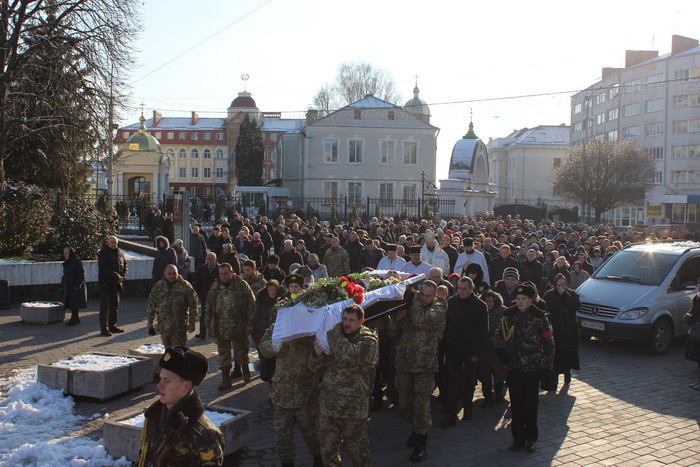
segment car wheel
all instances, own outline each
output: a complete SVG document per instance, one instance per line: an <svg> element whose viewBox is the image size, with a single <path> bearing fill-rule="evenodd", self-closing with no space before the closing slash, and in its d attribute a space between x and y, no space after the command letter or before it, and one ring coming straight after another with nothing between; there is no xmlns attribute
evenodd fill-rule
<svg viewBox="0 0 700 467"><path fill-rule="evenodd" d="M673 337L673 325L666 319L663 318L656 321L653 326L649 335L648 346L650 352L654 355L661 355L667 352L671 344Z"/></svg>

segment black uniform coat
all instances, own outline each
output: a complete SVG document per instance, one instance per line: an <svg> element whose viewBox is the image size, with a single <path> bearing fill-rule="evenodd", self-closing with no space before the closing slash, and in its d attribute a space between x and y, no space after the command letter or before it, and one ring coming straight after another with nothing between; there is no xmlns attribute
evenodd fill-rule
<svg viewBox="0 0 700 467"><path fill-rule="evenodd" d="M87 295L85 279L86 274L82 262L77 255L63 262L63 271L62 284L64 291L64 309L78 310L87 308Z"/></svg>
<svg viewBox="0 0 700 467"><path fill-rule="evenodd" d="M575 290L567 289L563 294L559 294L555 289L551 289L545 293L543 298L546 303L546 310L549 314L550 322L552 326L555 346L554 369L558 374L574 369L579 369L578 347L580 340L576 313L580 306L580 299Z"/></svg>
<svg viewBox="0 0 700 467"><path fill-rule="evenodd" d="M106 243L102 248L98 255L98 286L101 291L117 290L120 293L122 293L122 285L117 282L119 278L125 279L127 274L128 268L126 259L122 250L118 248L112 250Z"/></svg>
<svg viewBox="0 0 700 467"><path fill-rule="evenodd" d="M447 300L446 322L443 337L443 348L447 358L468 360L472 357L482 357L484 353L488 334L489 322L487 305L472 293L468 298L462 299L458 295L454 295Z"/></svg>

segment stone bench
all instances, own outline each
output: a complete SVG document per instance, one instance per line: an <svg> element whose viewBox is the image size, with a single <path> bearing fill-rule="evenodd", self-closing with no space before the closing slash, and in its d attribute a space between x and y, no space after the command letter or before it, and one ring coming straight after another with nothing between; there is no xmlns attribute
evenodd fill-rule
<svg viewBox="0 0 700 467"><path fill-rule="evenodd" d="M153 375L154 379L159 379L160 370L159 361L164 352L157 353L153 353L145 352L138 348L136 349L131 349L128 351L128 355L137 357L146 358L152 362L153 371ZM163 344L156 344L159 345Z"/></svg>
<svg viewBox="0 0 700 467"><path fill-rule="evenodd" d="M31 324L46 324L63 321L65 318L65 312L64 305L60 303L46 302L27 302L21 304L20 317L23 322Z"/></svg>
<svg viewBox="0 0 700 467"><path fill-rule="evenodd" d="M152 365L148 358L131 356L137 361L113 368L101 370L90 370L48 365L38 365L37 380L54 389L62 389L66 395L83 396L101 400L105 400L142 386L152 381L153 377L152 370ZM95 353L91 355L113 357L118 356L110 354Z"/></svg>
<svg viewBox="0 0 700 467"><path fill-rule="evenodd" d="M144 413L140 411L136 411L122 416L117 420L105 420L103 427L104 446L109 454L115 458L125 457L132 462L137 462L141 444L141 427L123 422ZM208 411L232 414L232 418L224 421L218 425L224 437L224 456L229 455L243 448L249 440L252 426L252 412L244 410L225 407L218 405L209 405L204 408Z"/></svg>

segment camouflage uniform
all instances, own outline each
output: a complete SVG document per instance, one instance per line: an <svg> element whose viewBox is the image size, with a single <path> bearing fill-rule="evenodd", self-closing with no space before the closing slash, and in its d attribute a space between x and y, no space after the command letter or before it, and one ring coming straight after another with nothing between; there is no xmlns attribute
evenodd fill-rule
<svg viewBox="0 0 700 467"><path fill-rule="evenodd" d="M395 364L396 368L396 386L398 391L401 414L412 424L414 433L427 436L432 425L430 406L430 397L435 388L434 374L438 371L437 349L438 343L442 336L446 320L446 310L443 302L435 300L429 306L422 306L417 297L414 297L407 315L402 320L396 321L392 320L389 326L389 331L397 341Z"/></svg>
<svg viewBox="0 0 700 467"><path fill-rule="evenodd" d="M196 292L189 282L178 276L177 281L172 284L163 279L157 282L150 293L148 301L148 323L152 324L157 317L157 327L160 332L162 342L165 347L186 346L188 326L193 325L197 322L198 308L198 298Z"/></svg>
<svg viewBox="0 0 700 467"><path fill-rule="evenodd" d="M339 453L341 440L344 440L346 448L354 466L366 466L371 465L367 430L368 400L372 391L372 380L378 360L378 338L375 332L364 326L355 334L348 337L337 327L328 332L328 339L332 355L313 356L309 361L310 368L321 370L324 366L327 368L320 386L321 392L319 397L320 415L319 428L323 436L321 440L321 449L324 465L335 466L343 465Z"/></svg>
<svg viewBox="0 0 700 467"><path fill-rule="evenodd" d="M223 450L224 440L221 432L204 414L204 408L197 392L193 392L179 401L169 410L161 402L157 401L146 410L144 424L142 429L141 448L138 467L160 465L189 467L190 466L222 466L224 457ZM159 456L159 449L169 436L179 431L173 438L161 451Z"/></svg>
<svg viewBox="0 0 700 467"><path fill-rule="evenodd" d="M276 358L276 365L269 396L275 407L274 418L274 428L277 435L277 448L280 461L284 463L293 463L295 458L294 429L295 424L299 425L303 438L313 455L319 455L320 451L318 431L318 391L319 373L309 369L308 362L313 351L313 337L306 337L283 343L279 351L275 351L271 343L272 327L264 333L259 345L261 355L268 358Z"/></svg>
<svg viewBox="0 0 700 467"><path fill-rule="evenodd" d="M323 264L326 266L329 277L336 277L351 273L348 253L343 247L338 246L336 247L330 247L326 252L323 258Z"/></svg>
<svg viewBox="0 0 700 467"><path fill-rule="evenodd" d="M250 279L246 277L244 273L240 273L239 277L248 283L254 294L256 294L262 289L266 287L267 282L261 273L255 271L253 275Z"/></svg>
<svg viewBox="0 0 700 467"><path fill-rule="evenodd" d="M499 327L495 335L495 347L500 360L508 366L507 378L512 412L511 429L514 440L520 442L535 442L538 438L537 416L540 380L544 374L552 369L554 356L554 340L552 334L552 328L545 313L533 305L521 312L515 305L505 310Z"/></svg>
<svg viewBox="0 0 700 467"><path fill-rule="evenodd" d="M248 341L246 333L246 326L252 326L255 309L255 298L249 285L238 276L234 276L229 284L224 284L218 280L212 285L207 296L206 305L206 329L210 330L216 339L220 368L231 367L231 349L233 346L235 353L235 362L241 365L248 365Z"/></svg>

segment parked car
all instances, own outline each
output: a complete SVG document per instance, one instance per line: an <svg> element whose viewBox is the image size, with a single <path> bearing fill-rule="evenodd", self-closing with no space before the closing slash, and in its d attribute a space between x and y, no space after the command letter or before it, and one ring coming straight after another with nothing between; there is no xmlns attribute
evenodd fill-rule
<svg viewBox="0 0 700 467"><path fill-rule="evenodd" d="M688 329L682 317L690 309L692 297L696 292L694 285L700 274L700 243L687 242L633 244L618 252L610 258L585 282L577 290L580 295L582 304L577 314L582 338L593 336L618 340L645 343L652 354L660 355L667 351L674 338L686 335Z"/></svg>

